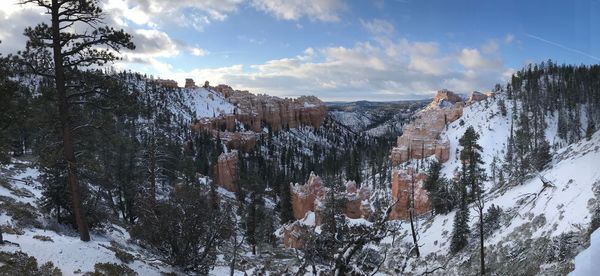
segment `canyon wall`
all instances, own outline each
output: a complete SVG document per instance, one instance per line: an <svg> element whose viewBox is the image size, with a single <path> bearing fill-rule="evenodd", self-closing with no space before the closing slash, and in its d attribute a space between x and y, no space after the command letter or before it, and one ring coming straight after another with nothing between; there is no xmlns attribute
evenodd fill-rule
<svg viewBox="0 0 600 276"><path fill-rule="evenodd" d="M212 89L223 95L228 101L236 106L236 114L225 116L222 118L216 118L213 127L220 129L235 130L235 120L239 121L255 132L260 132L264 126L271 131L278 131L284 128L294 128L303 125L307 125L315 127L320 127L326 116L326 108L324 103L316 97L312 96L302 96L294 99L286 98L279 98L262 94L256 95L246 91L233 90L230 86L220 85Z"/></svg>

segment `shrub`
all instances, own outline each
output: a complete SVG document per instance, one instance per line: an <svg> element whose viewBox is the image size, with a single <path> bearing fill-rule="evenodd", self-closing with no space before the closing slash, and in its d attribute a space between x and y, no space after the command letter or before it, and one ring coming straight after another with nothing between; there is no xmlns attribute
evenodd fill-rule
<svg viewBox="0 0 600 276"><path fill-rule="evenodd" d="M90 276L133 276L138 275L134 270L123 264L109 263L96 263L94 267L95 271L93 272L89 272L83 275Z"/></svg>
<svg viewBox="0 0 600 276"><path fill-rule="evenodd" d="M124 251L117 248L113 248L114 253L115 251L115 256L124 263L128 264L134 261L135 258L134 255Z"/></svg>
<svg viewBox="0 0 600 276"><path fill-rule="evenodd" d="M37 259L20 251L14 253L0 252L0 275L24 275L28 276L41 275L56 276L63 275L59 268L55 268L53 262L48 262L38 267Z"/></svg>
<svg viewBox="0 0 600 276"><path fill-rule="evenodd" d="M48 236L38 235L34 235L33 238L36 239L43 241L46 241L53 242L53 239L52 238Z"/></svg>

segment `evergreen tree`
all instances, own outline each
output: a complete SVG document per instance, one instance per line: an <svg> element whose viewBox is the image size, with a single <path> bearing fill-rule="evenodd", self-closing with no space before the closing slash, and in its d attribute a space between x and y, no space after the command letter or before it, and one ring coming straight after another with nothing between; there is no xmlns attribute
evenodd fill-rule
<svg viewBox="0 0 600 276"><path fill-rule="evenodd" d="M507 109L504 99L500 99L498 103L500 110L501 115L504 117L507 115Z"/></svg>
<svg viewBox="0 0 600 276"><path fill-rule="evenodd" d="M588 124L586 130L586 139L590 141L592 136L596 130L594 122L592 118L588 119Z"/></svg>
<svg viewBox="0 0 600 276"><path fill-rule="evenodd" d="M467 176L465 165L463 165L461 177L457 184L458 185L459 195L460 197L457 211L454 218L453 229L450 246L450 253L456 253L463 249L468 243L468 237L470 230L468 225L469 217L469 212L467 200L468 198L467 190L466 188L469 183Z"/></svg>
<svg viewBox="0 0 600 276"><path fill-rule="evenodd" d="M280 220L282 224L284 224L293 221L294 219L292 207L292 200L291 195L290 184L285 183L281 185L280 196L280 200L279 204L280 210Z"/></svg>
<svg viewBox="0 0 600 276"><path fill-rule="evenodd" d="M464 134L459 140L459 144L463 147L460 153L460 158L464 167L466 170L464 180L470 189L469 194L469 201L474 201L476 193L481 193L482 189L481 185L483 180L485 180L485 171L481 166L483 162L481 155L482 148L477 142L479 138L479 134L477 134L472 126L467 128Z"/></svg>
<svg viewBox="0 0 600 276"><path fill-rule="evenodd" d="M62 144L65 162L67 163L67 180L76 223L82 241L90 241L89 231L82 204L81 188L78 182L77 163L71 111L72 100L86 92L77 91L77 85L73 78L74 73L77 68L89 66L103 65L118 58L111 52L101 47L106 47L117 51L122 47L132 49L136 47L130 41L131 37L123 31L117 31L109 27L97 27L103 15L96 0L54 0L50 1L24 0L23 4L31 3L46 9L47 14L51 16L51 25L43 23L33 28L29 27L24 31L29 40L23 56L26 61L35 74L50 78L54 81L56 92L56 99L55 106L58 110L62 132ZM92 28L80 33L73 33L68 27L76 23ZM74 91L68 91L74 87Z"/></svg>

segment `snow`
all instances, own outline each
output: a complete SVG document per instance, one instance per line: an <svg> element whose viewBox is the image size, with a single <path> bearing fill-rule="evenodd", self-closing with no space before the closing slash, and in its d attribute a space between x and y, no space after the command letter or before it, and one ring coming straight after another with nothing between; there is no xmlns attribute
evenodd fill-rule
<svg viewBox="0 0 600 276"><path fill-rule="evenodd" d="M192 89L184 89L185 98L186 98L185 102L191 105L191 109L196 115L196 119L217 117L221 115L234 114L235 106L227 101L222 95L217 92L203 88L194 88Z"/></svg>
<svg viewBox="0 0 600 276"><path fill-rule="evenodd" d="M510 108L505 117L499 114L498 100L494 101L488 101L488 108L486 108L484 101L474 103L465 107L461 118L449 124L448 129L440 135L449 139L450 145L449 161L445 163L442 170L442 174L446 177L452 179L456 171L460 169L460 161L456 149L460 149L459 140L469 126L473 126L475 130L480 136L478 143L484 150L482 156L486 169L486 174L491 175L490 165L494 157L503 158L507 139L510 133L510 119L512 115ZM500 99L504 95L498 95L496 99ZM460 125L461 121L465 122L463 126Z"/></svg>
<svg viewBox="0 0 600 276"><path fill-rule="evenodd" d="M590 247L580 253L575 259L575 270L570 273L569 276L593 276L598 275L598 271L599 266L597 262L600 258L600 229L597 229L592 233L591 238L591 243Z"/></svg>
<svg viewBox="0 0 600 276"><path fill-rule="evenodd" d="M27 228L23 229L23 235L19 235L3 233L3 239L15 244L4 245L0 249L6 252L14 252L21 251L36 258L39 265L48 262L52 262L54 266L60 269L64 275L73 275L77 273L93 271L96 263L106 262L119 264L121 262L109 248L112 247L111 242L118 244L121 249L135 256L136 260L127 265L141 275L159 275L163 272L167 273L175 271L171 267L160 262L147 260L148 253L144 252L136 245L128 242L130 238L127 230L115 225L107 226L106 233L91 233L91 242L81 242L78 236L67 233L60 233L47 229ZM41 185L38 180L40 172L32 163L16 160L11 164L0 168L3 174L9 181L7 186L0 186L0 195L12 198L19 202L29 204L37 208L37 203L41 196ZM0 212L0 224L7 225L15 225L13 218L4 212ZM49 237L53 241L43 241L33 237L37 235ZM47 225L46 218L41 220Z"/></svg>

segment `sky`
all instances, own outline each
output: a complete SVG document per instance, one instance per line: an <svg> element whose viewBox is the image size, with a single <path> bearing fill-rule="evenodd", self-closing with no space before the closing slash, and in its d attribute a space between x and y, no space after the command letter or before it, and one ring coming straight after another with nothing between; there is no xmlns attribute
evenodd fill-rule
<svg viewBox="0 0 600 276"><path fill-rule="evenodd" d="M361 100L388 101L429 98L438 90L445 88L459 93L468 94L473 91L488 91L497 83L504 83L516 69L550 59L557 63L590 64L600 63L600 0L544 1L538 0L522 1L372 0L170 0L98 0L105 13L104 23L131 33L137 50L121 52L123 59L113 64L114 68L139 72L159 78L174 79L182 86L186 78L192 78L198 83L227 84L236 89L285 97L315 95L326 101L346 101ZM49 21L49 17L36 7L16 4L19 0L0 0L0 54L13 53L24 48L26 40L22 34L25 27Z"/></svg>

